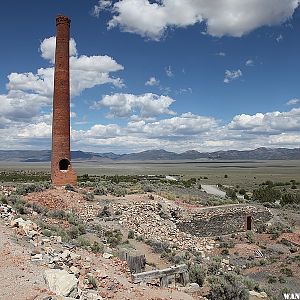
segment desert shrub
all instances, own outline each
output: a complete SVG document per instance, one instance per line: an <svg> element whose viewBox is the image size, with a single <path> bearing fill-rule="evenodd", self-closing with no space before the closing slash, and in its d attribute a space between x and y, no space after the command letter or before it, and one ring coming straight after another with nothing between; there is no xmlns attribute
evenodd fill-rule
<svg viewBox="0 0 300 300"><path fill-rule="evenodd" d="M92 287L93 289L97 289L97 282L95 278L91 275L88 275L88 282Z"/></svg>
<svg viewBox="0 0 300 300"><path fill-rule="evenodd" d="M210 278L210 291L208 295L208 299L214 300L218 299L219 300L248 300L249 298L248 290L243 282L243 277L232 273L229 273L222 276L214 276Z"/></svg>
<svg viewBox="0 0 300 300"><path fill-rule="evenodd" d="M97 185L97 186L94 190L94 194L97 195L107 195L107 191L108 192L106 188L107 187L105 187L102 185Z"/></svg>
<svg viewBox="0 0 300 300"><path fill-rule="evenodd" d="M102 246L104 245L97 243L99 242L94 241L94 243L90 246L92 251L92 252L96 253L101 252L103 252L104 247Z"/></svg>
<svg viewBox="0 0 300 300"><path fill-rule="evenodd" d="M84 248L89 249L90 245L91 247L90 241L83 237L84 236L80 236L75 240L75 244L79 246L80 247Z"/></svg>
<svg viewBox="0 0 300 300"><path fill-rule="evenodd" d="M226 193L226 197L227 197L234 200L237 199L236 193L233 189L229 188L227 188L225 189Z"/></svg>
<svg viewBox="0 0 300 300"><path fill-rule="evenodd" d="M79 228L77 226L73 226L69 229L68 234L69 235L71 239L76 239L80 234Z"/></svg>
<svg viewBox="0 0 300 300"><path fill-rule="evenodd" d="M230 240L227 242L221 241L219 247L220 248L234 248L235 244L234 241ZM234 239L234 234L232 236Z"/></svg>
<svg viewBox="0 0 300 300"><path fill-rule="evenodd" d="M247 231L246 236L248 240L249 243L254 243L255 241L255 236L253 232L251 231Z"/></svg>
<svg viewBox="0 0 300 300"><path fill-rule="evenodd" d="M280 275L278 278L278 280L281 284L286 283L286 281L284 277Z"/></svg>
<svg viewBox="0 0 300 300"><path fill-rule="evenodd" d="M281 202L280 200L280 203L282 206L292 204L300 204L300 194L286 193L282 196Z"/></svg>
<svg viewBox="0 0 300 300"><path fill-rule="evenodd" d="M63 219L67 216L66 215L65 211L61 210L50 210L49 212L48 210L47 216L51 218L59 219Z"/></svg>
<svg viewBox="0 0 300 300"><path fill-rule="evenodd" d="M225 256L228 255L229 255L229 250L226 248L225 248L221 250L221 255Z"/></svg>
<svg viewBox="0 0 300 300"><path fill-rule="evenodd" d="M210 275L217 275L220 270L221 266L221 261L213 261L208 264L207 273Z"/></svg>
<svg viewBox="0 0 300 300"><path fill-rule="evenodd" d="M87 201L93 201L94 199L94 194L90 192L89 192L84 195L84 199Z"/></svg>
<svg viewBox="0 0 300 300"><path fill-rule="evenodd" d="M250 198L248 194L244 194L244 199L246 200L250 200Z"/></svg>
<svg viewBox="0 0 300 300"><path fill-rule="evenodd" d="M281 273L289 277L292 277L293 275L293 273L291 269L289 268L283 268L279 271L281 271Z"/></svg>
<svg viewBox="0 0 300 300"><path fill-rule="evenodd" d="M170 247L170 246L167 242L163 242L152 240L149 241L150 245L155 253L160 253L167 252L165 253L171 252Z"/></svg>
<svg viewBox="0 0 300 300"><path fill-rule="evenodd" d="M281 198L281 193L279 190L275 189L274 189L268 185L269 186L263 187L258 188L260 189L255 189L253 192L253 199L262 202L268 202L273 203L277 200L280 200Z"/></svg>
<svg viewBox="0 0 300 300"><path fill-rule="evenodd" d="M258 282L254 280L247 277L246 278L245 276L243 281L248 290L254 290L259 292L260 291L261 291L260 287Z"/></svg>
<svg viewBox="0 0 300 300"><path fill-rule="evenodd" d="M110 217L111 215L111 211L110 213L109 208L108 206L104 206L102 210L99 211L98 216L100 218L106 217Z"/></svg>
<svg viewBox="0 0 300 300"><path fill-rule="evenodd" d="M115 247L120 244L121 240L122 240L122 236L123 236L120 230L115 230L111 231L109 230L105 232L105 235L107 239L107 242L113 247Z"/></svg>
<svg viewBox="0 0 300 300"><path fill-rule="evenodd" d="M8 200L6 196L0 195L0 203L4 204L8 204Z"/></svg>
<svg viewBox="0 0 300 300"><path fill-rule="evenodd" d="M200 286L202 286L204 282L206 275L206 269L205 269L201 266L199 264L195 264L189 267L189 277L191 282L195 282L196 283Z"/></svg>
<svg viewBox="0 0 300 300"><path fill-rule="evenodd" d="M129 230L128 235L128 239L133 239L134 237L134 232L131 230Z"/></svg>
<svg viewBox="0 0 300 300"><path fill-rule="evenodd" d="M36 203L32 203L31 206L32 210L40 214L42 214L43 212L43 214L47 213L48 209L47 208L40 205Z"/></svg>
<svg viewBox="0 0 300 300"><path fill-rule="evenodd" d="M144 192L154 192L155 190L153 185L149 184L145 184L143 187Z"/></svg>
<svg viewBox="0 0 300 300"><path fill-rule="evenodd" d="M117 197L125 197L125 196L127 193L127 189L118 185L116 185L110 184L108 187L108 191L113 195Z"/></svg>
<svg viewBox="0 0 300 300"><path fill-rule="evenodd" d="M23 200L19 198L20 199L17 199L13 205L13 207L17 213L21 214L25 214L29 213L29 212L26 206L26 202Z"/></svg>
<svg viewBox="0 0 300 300"><path fill-rule="evenodd" d="M70 184L66 184L65 186L65 190L70 191L71 191L75 192L75 188Z"/></svg>
<svg viewBox="0 0 300 300"><path fill-rule="evenodd" d="M36 192L40 192L48 188L49 188L50 184L48 182L42 183L43 182L39 183L34 183L26 184L28 183L21 184L16 187L16 191L14 193L18 195L26 195L29 193Z"/></svg>
<svg viewBox="0 0 300 300"><path fill-rule="evenodd" d="M268 278L268 283L272 284L277 282L277 277L273 276L274 275L269 275Z"/></svg>
<svg viewBox="0 0 300 300"><path fill-rule="evenodd" d="M241 195L245 195L246 194L246 190L242 188L242 189L239 190L239 194Z"/></svg>
<svg viewBox="0 0 300 300"><path fill-rule="evenodd" d="M43 235L48 236L46 237L50 237L52 234L51 230L47 229L43 229L45 230L42 230Z"/></svg>

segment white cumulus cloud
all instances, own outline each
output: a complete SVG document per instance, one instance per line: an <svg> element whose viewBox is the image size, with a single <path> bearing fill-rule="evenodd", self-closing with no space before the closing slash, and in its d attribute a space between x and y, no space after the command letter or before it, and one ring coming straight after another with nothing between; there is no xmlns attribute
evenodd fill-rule
<svg viewBox="0 0 300 300"><path fill-rule="evenodd" d="M291 18L295 10L299 4L299 0L245 0L241 1L233 0L163 0L156 1L142 0L122 0L110 1L100 0L98 4L94 8L94 15L99 16L100 11L105 9L110 10L112 17L108 23L108 28L120 27L122 31L135 33L147 38L158 40L163 36L168 28L193 26L198 23L205 23L209 35L220 37L225 35L239 37L262 26L270 26L282 23Z"/></svg>
<svg viewBox="0 0 300 300"><path fill-rule="evenodd" d="M42 107L51 105L53 90L54 66L49 66L51 67L38 69L35 73L31 72L19 73L13 72L8 75L8 81L7 85L8 93L0 95L0 126L3 127L11 121L19 121L32 118L38 114ZM78 56L75 40L70 39L70 83L71 96L76 96L86 89L94 87L103 84L111 84L117 87L125 86L121 78L110 76L111 72L119 71L124 69L122 65L118 64L114 59L106 55L88 56L84 55ZM55 37L45 38L41 43L40 48L41 56L47 60L53 65L55 54Z"/></svg>
<svg viewBox="0 0 300 300"><path fill-rule="evenodd" d="M151 93L147 93L140 95L129 94L119 93L110 95L106 95L99 101L94 103L90 108L99 109L105 107L109 109L108 117L128 117L134 114L138 113L142 118L154 117L158 115L165 114L175 114L175 112L169 109L170 106L175 100L167 96L162 95L158 95Z"/></svg>
<svg viewBox="0 0 300 300"><path fill-rule="evenodd" d="M289 100L288 100L286 104L287 105L297 105L300 101L298 98L294 98Z"/></svg>
<svg viewBox="0 0 300 300"><path fill-rule="evenodd" d="M245 65L249 67L254 66L254 61L251 59L250 59L246 61L245 64Z"/></svg>
<svg viewBox="0 0 300 300"><path fill-rule="evenodd" d="M231 70L233 71L227 70L225 72L224 83L230 83L230 82L239 78L243 76L242 72L239 68L238 70Z"/></svg>
<svg viewBox="0 0 300 300"><path fill-rule="evenodd" d="M159 80L154 77L150 77L148 81L145 82L145 85L148 86L158 86L160 82Z"/></svg>

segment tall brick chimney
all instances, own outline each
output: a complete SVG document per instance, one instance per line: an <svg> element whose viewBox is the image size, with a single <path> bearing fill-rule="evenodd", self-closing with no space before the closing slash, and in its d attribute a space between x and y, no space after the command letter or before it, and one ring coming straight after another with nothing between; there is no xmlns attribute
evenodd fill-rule
<svg viewBox="0 0 300 300"><path fill-rule="evenodd" d="M53 184L59 186L69 184L76 185L77 181L77 176L75 171L73 170L70 159L70 90L69 67L69 50L70 28L70 20L67 16L58 15L56 18L56 41L55 62L54 83L53 106L52 140L51 180Z"/></svg>

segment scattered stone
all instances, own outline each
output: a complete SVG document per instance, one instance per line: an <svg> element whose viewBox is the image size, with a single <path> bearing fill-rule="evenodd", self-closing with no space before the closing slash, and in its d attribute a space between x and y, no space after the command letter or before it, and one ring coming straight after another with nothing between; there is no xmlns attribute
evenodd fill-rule
<svg viewBox="0 0 300 300"><path fill-rule="evenodd" d="M189 283L184 289L185 292L192 293L196 292L200 290L200 288L199 284L195 283Z"/></svg>
<svg viewBox="0 0 300 300"><path fill-rule="evenodd" d="M73 252L70 252L70 258L73 260L80 260L81 259L81 255L77 254Z"/></svg>
<svg viewBox="0 0 300 300"><path fill-rule="evenodd" d="M98 294L96 291L83 291L81 295L80 300L102 300L103 298L99 295Z"/></svg>
<svg viewBox="0 0 300 300"><path fill-rule="evenodd" d="M75 267L76 266L72 266L71 265L70 270L74 275L75 273L75 276L78 276L80 272L79 268Z"/></svg>
<svg viewBox="0 0 300 300"><path fill-rule="evenodd" d="M103 258L107 259L111 259L109 258L113 257L113 255L109 253L105 253L107 252L103 253L102 257L103 255Z"/></svg>
<svg viewBox="0 0 300 300"><path fill-rule="evenodd" d="M39 253L40 254L36 254L31 257L31 260L34 261L39 261L43 260L43 254Z"/></svg>
<svg viewBox="0 0 300 300"><path fill-rule="evenodd" d="M266 293L264 292L258 293L260 292L253 291L249 291L249 300L253 300L268 299L268 297Z"/></svg>
<svg viewBox="0 0 300 300"><path fill-rule="evenodd" d="M53 292L58 295L68 297L68 296L75 297L77 296L78 283L78 279L73 274L69 274L68 272L64 270L54 269L50 269L45 271L44 276L45 281L49 288L49 290Z"/></svg>
<svg viewBox="0 0 300 300"><path fill-rule="evenodd" d="M69 250L65 250L65 251L62 252L64 253L59 254L59 257L64 260L66 260L69 256L70 258L70 251Z"/></svg>
<svg viewBox="0 0 300 300"><path fill-rule="evenodd" d="M38 231L38 227L37 224L36 224L30 220L25 220L21 218L17 218L11 222L11 226L14 227L16 227L22 229L24 234L32 238L34 235L38 234L37 229Z"/></svg>

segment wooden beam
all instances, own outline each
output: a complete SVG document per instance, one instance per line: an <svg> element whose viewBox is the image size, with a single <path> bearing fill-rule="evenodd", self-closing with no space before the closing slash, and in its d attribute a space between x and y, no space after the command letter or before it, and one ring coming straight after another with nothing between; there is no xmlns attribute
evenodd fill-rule
<svg viewBox="0 0 300 300"><path fill-rule="evenodd" d="M166 283L168 278L168 277L177 274L183 274L182 279L184 278L183 283L183 284L187 284L188 278L188 269L186 264L182 264L177 266L172 266L168 268L160 270L155 270L134 274L132 274L132 278L134 283L145 282L152 281L150 280L156 279L160 279L161 282L164 287Z"/></svg>

